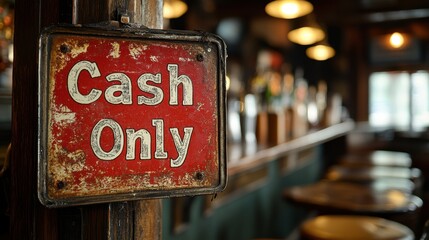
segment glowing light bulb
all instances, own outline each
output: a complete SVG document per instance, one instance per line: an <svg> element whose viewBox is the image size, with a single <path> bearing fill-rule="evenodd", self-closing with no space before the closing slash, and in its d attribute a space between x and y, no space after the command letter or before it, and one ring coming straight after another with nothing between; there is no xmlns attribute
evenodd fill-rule
<svg viewBox="0 0 429 240"><path fill-rule="evenodd" d="M390 36L389 41L390 45L394 48L399 48L403 46L405 41L404 38L404 37L401 33L395 32Z"/></svg>
<svg viewBox="0 0 429 240"><path fill-rule="evenodd" d="M323 39L324 39L325 35L324 31L318 28L310 27L304 27L296 29L295 29L289 32L288 35L288 39L293 42L303 45L310 45Z"/></svg>
<svg viewBox="0 0 429 240"><path fill-rule="evenodd" d="M299 8L296 4L292 3L286 3L281 6L281 11L284 15L289 16L296 16L298 14Z"/></svg>
<svg viewBox="0 0 429 240"><path fill-rule="evenodd" d="M266 5L265 10L268 15L279 18L290 19L297 18L308 14L312 12L313 10L313 5L309 2L302 0L274 0Z"/></svg>
<svg viewBox="0 0 429 240"><path fill-rule="evenodd" d="M307 56L315 60L319 61L323 61L328 59L334 56L335 55L335 51L332 47L325 45L319 45L308 48L306 51Z"/></svg>
<svg viewBox="0 0 429 240"><path fill-rule="evenodd" d="M229 77L230 76L226 76L225 82L226 90L228 91L230 89L231 81Z"/></svg>
<svg viewBox="0 0 429 240"><path fill-rule="evenodd" d="M164 18L169 19L173 18L177 18L181 16L187 11L188 7L183 1L179 0L166 0L164 3L163 10L163 14Z"/></svg>

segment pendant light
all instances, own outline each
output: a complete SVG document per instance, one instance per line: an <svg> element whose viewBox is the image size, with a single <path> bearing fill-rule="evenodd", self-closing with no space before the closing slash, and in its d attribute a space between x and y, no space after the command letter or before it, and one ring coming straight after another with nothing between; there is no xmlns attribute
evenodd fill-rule
<svg viewBox="0 0 429 240"><path fill-rule="evenodd" d="M292 42L302 45L311 45L324 39L325 37L325 33L320 26L315 20L313 15L308 15L298 19L295 19L293 25L295 28L288 33L288 39Z"/></svg>
<svg viewBox="0 0 429 240"><path fill-rule="evenodd" d="M187 11L188 7L186 3L180 0L164 0L163 13L164 18L168 19L177 18L181 16Z"/></svg>
<svg viewBox="0 0 429 240"><path fill-rule="evenodd" d="M302 45L310 45L321 40L325 37L325 33L319 28L308 26L304 27L303 27L296 29L293 30L288 33L288 39L293 42Z"/></svg>
<svg viewBox="0 0 429 240"><path fill-rule="evenodd" d="M335 51L332 47L325 43L323 43L310 47L306 50L306 55L310 58L319 61L323 61L333 57L335 55Z"/></svg>
<svg viewBox="0 0 429 240"><path fill-rule="evenodd" d="M400 49L406 46L408 38L407 38L406 34L398 32L391 33L388 37L389 46L394 49Z"/></svg>
<svg viewBox="0 0 429 240"><path fill-rule="evenodd" d="M290 19L297 18L308 14L312 12L313 10L313 6L310 2L303 0L274 0L266 5L265 10L268 15L279 18Z"/></svg>

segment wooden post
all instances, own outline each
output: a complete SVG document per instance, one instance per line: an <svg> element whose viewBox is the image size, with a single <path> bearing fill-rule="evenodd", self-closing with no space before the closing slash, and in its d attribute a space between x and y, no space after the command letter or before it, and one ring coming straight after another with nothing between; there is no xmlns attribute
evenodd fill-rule
<svg viewBox="0 0 429 240"><path fill-rule="evenodd" d="M151 28L159 29L163 28L163 0L141 0L143 9L142 14L142 20L141 24L145 25L146 27Z"/></svg>
<svg viewBox="0 0 429 240"><path fill-rule="evenodd" d="M146 239L152 239L156 240L161 239L162 222L161 213L162 209L161 206L162 202L158 198L153 200L148 200L140 201L136 202L135 207L134 238L135 240Z"/></svg>
<svg viewBox="0 0 429 240"><path fill-rule="evenodd" d="M113 203L109 204L109 239L133 239L137 240L144 239L149 239L156 240L161 239L161 227L162 223L161 218L161 200L156 199L152 200L147 200L132 202ZM149 28L154 28L161 29L163 25L163 17L162 13L163 5L163 0L130 0L127 5L121 0L114 2L110 5L111 11L118 13L120 19L122 15L126 15L131 23L141 24Z"/></svg>
<svg viewBox="0 0 429 240"><path fill-rule="evenodd" d="M134 240L143 239L155 239L153 240L161 239L161 229L162 223L161 218L162 204L161 200L156 199L152 200L139 201L135 203ZM142 0L142 24L149 28L153 28L160 29L163 27L163 0Z"/></svg>

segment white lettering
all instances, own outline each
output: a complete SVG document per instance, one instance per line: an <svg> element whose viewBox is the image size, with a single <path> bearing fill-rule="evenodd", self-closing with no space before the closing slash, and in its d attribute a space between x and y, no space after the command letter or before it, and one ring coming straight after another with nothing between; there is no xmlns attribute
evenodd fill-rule
<svg viewBox="0 0 429 240"><path fill-rule="evenodd" d="M155 83L161 83L161 74L159 73L155 75L147 73L142 75L138 78L138 85L141 90L148 93L153 94L153 98L148 98L144 96L138 96L138 104L155 105L160 104L163 99L164 95L162 89L158 87L149 85L146 82L151 81Z"/></svg>
<svg viewBox="0 0 429 240"><path fill-rule="evenodd" d="M93 128L90 139L91 143L91 147L94 153L99 159L108 161L115 160L120 155L123 150L124 142L124 136L120 124L111 119L102 119ZM125 129L127 145L126 150L126 160L135 160L136 144L137 140L140 139L140 159L145 160L151 159L151 134L145 129L136 130L134 129ZM182 140L178 128L171 128L170 130L171 136L174 142L177 154L177 159L170 158L170 166L174 168L180 167L184 164L187 154L193 130L191 126L184 128L184 135ZM164 122L161 118L152 120L152 124L155 128L155 134L156 148L154 154L156 159L164 159L168 158L168 154L164 150ZM101 146L101 135L105 127L111 128L113 135L113 145L110 151L103 150Z"/></svg>
<svg viewBox="0 0 429 240"><path fill-rule="evenodd" d="M68 75L68 91L73 100L81 104L89 104L94 102L99 99L103 91L95 88L91 89L89 93L85 95L79 92L78 80L81 72L85 70L89 72L91 78L96 78L102 76L96 63L89 62L84 60L77 63L73 66ZM185 106L189 106L193 105L193 84L191 79L186 75L178 75L178 64L168 64L167 68L169 72L169 86L170 94L169 105L179 105L178 101L179 87L181 86L183 95L182 98L182 104ZM109 86L104 93L106 101L112 104L132 104L132 86L130 78L124 73L111 73L105 77L108 82L119 81L120 84ZM152 74L150 73L144 73L137 79L137 83L140 90L153 96L149 97L145 96L137 96L137 103L140 105L147 105L152 106L160 104L164 98L164 92L160 87L148 84L151 82L158 84L162 83L162 78L161 73Z"/></svg>
<svg viewBox="0 0 429 240"><path fill-rule="evenodd" d="M113 160L119 156L122 151L123 147L123 133L119 124L115 121L111 119L102 119L95 125L92 131L90 140L92 149L95 155L102 160L109 160L107 161ZM112 148L109 152L105 152L102 148L100 144L101 134L105 127L109 127L113 131L114 143Z"/></svg>
<svg viewBox="0 0 429 240"><path fill-rule="evenodd" d="M144 129L138 130L136 133L134 129L128 129L126 130L127 136L127 148L126 159L129 160L134 160L135 158L135 147L137 138L140 138L141 142L140 159L150 159L151 157L150 153L151 147L151 137L148 131Z"/></svg>
<svg viewBox="0 0 429 240"><path fill-rule="evenodd" d="M106 89L105 96L107 102L114 104L132 104L131 93L131 81L128 76L123 73L112 73L112 74L107 75L106 80L110 82L113 81L118 81L122 84L118 85L113 85ZM120 92L119 96L115 95L116 92Z"/></svg>
<svg viewBox="0 0 429 240"><path fill-rule="evenodd" d="M174 128L170 129L170 131L174 140L175 145L178 153L178 157L175 159L171 159L170 167L179 167L183 164L187 154L191 136L192 134L193 128L187 127L189 128L184 128L184 132L185 132L183 140L180 139L180 136L177 128Z"/></svg>
<svg viewBox="0 0 429 240"><path fill-rule="evenodd" d="M156 130L155 134L156 144L155 158L159 159L163 159L167 158L167 154L164 150L164 123L162 119L153 119L152 121L152 125L155 126Z"/></svg>
<svg viewBox="0 0 429 240"><path fill-rule="evenodd" d="M73 100L81 104L89 104L95 101L99 98L103 91L96 89L92 89L88 95L83 95L79 92L78 85L78 78L82 70L87 70L90 74L91 78L101 77L101 74L96 63L92 63L88 61L80 61L73 66L68 75L68 89L69 93Z"/></svg>
<svg viewBox="0 0 429 240"><path fill-rule="evenodd" d="M178 78L178 65L176 64L168 64L168 69L170 76L170 102L169 100L170 105L178 105L178 88L179 84L183 84L183 105L193 105L193 87L191 79L186 75L180 75Z"/></svg>
<svg viewBox="0 0 429 240"><path fill-rule="evenodd" d="M152 141L150 132L146 129L137 129L128 128L123 131L119 123L112 119L101 119L94 127L91 132L90 141L91 147L94 153L99 159L107 161L115 160L122 152L126 142L126 147L125 160L134 160L136 157L136 143L140 139L140 151L139 158L143 160L147 160L152 158L151 146ZM68 75L67 81L68 91L72 99L78 103L83 104L90 104L98 100L103 93L101 89L93 88L86 94L80 92L78 80L81 72L85 70L89 73L92 79L100 77L101 73L96 63L83 60L77 63L72 67ZM182 91L182 105L187 106L193 105L193 86L192 81L189 76L183 74L179 75L179 66L176 64L168 64L167 69L169 73L169 85L170 95L169 105L179 105L179 87ZM124 73L110 73L105 77L108 82L118 81L120 83L109 86L105 89L104 94L106 101L111 104L120 104L131 105L133 102L132 93L132 80ZM161 103L164 98L164 90L155 84L162 84L162 78L161 73L152 74L150 73L143 73L137 80L138 88L143 92L151 96L137 96L137 104L153 106ZM171 139L174 143L177 154L177 158L170 158L170 166L174 168L180 167L184 164L188 151L193 131L193 127L185 127L183 130L183 137L182 139L178 128L170 128ZM154 159L168 159L168 154L165 150L165 128L163 119L152 119L152 126L155 128L154 133L155 148L154 153ZM101 143L102 135L106 127L113 132L113 144L110 150L103 149ZM126 140L124 137L124 132L126 135Z"/></svg>

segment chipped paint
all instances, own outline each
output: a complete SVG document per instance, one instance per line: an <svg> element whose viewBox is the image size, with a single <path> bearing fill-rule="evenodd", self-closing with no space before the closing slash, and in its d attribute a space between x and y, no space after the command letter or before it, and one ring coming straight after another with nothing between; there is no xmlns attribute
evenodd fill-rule
<svg viewBox="0 0 429 240"><path fill-rule="evenodd" d="M200 111L201 109L204 105L203 103L199 102L197 104L197 111Z"/></svg>
<svg viewBox="0 0 429 240"><path fill-rule="evenodd" d="M179 57L179 61L182 62L190 62L193 60L191 58L187 58Z"/></svg>
<svg viewBox="0 0 429 240"><path fill-rule="evenodd" d="M150 60L153 62L159 62L158 57L156 56L150 56Z"/></svg>
<svg viewBox="0 0 429 240"><path fill-rule="evenodd" d="M71 56L72 58L76 58L79 55L86 52L89 46L89 45L90 44L86 43L82 45L74 45L71 49Z"/></svg>
<svg viewBox="0 0 429 240"><path fill-rule="evenodd" d="M136 60L141 56L146 49L147 51L147 46L145 45L141 46L134 43L130 43L128 48L130 56L135 60Z"/></svg>
<svg viewBox="0 0 429 240"><path fill-rule="evenodd" d="M59 105L58 108L54 109L53 112L53 121L62 126L65 124L71 124L75 122L76 120L76 113L71 111L68 107L63 105Z"/></svg>
<svg viewBox="0 0 429 240"><path fill-rule="evenodd" d="M58 72L61 71L70 60L77 57L81 54L85 53L89 47L89 43L83 42L76 40L68 40L60 42L62 40L59 40L55 39L53 44L57 46L55 49L52 53L52 58L54 59L52 68L53 67L54 71ZM64 52L60 51L62 46L67 47L65 48L69 51Z"/></svg>
<svg viewBox="0 0 429 240"><path fill-rule="evenodd" d="M117 42L113 42L111 43L112 49L113 50L111 50L109 55L107 56L114 58L119 58L120 56L120 44Z"/></svg>
<svg viewBox="0 0 429 240"><path fill-rule="evenodd" d="M85 164L86 156L85 152L81 150L78 150L67 154L67 158L74 162L74 163L70 165L70 168L72 172L76 172L81 171L85 168Z"/></svg>

